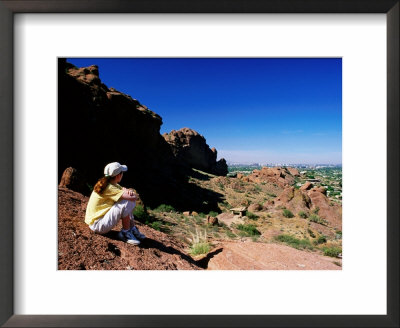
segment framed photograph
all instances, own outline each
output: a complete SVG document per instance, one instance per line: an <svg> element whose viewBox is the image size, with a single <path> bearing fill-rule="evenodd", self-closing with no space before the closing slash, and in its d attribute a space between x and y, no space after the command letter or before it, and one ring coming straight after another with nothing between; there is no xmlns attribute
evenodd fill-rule
<svg viewBox="0 0 400 328"><path fill-rule="evenodd" d="M1 202L3 210L0 223L1 275L0 323L4 326L221 326L297 327L302 326L398 326L399 124L399 1L311 1L224 2L94 1L85 4L72 1L0 1L1 87ZM95 222L73 222L74 217L88 215L90 190L98 190L97 177L104 174L111 184L119 177L130 183L135 180L137 189L122 191L125 198L141 194L134 211L139 229L147 235L146 241L123 220L104 237L97 239ZM146 144L153 142L134 132L135 146L127 152L140 152L142 163L162 163L162 170L156 165L142 166L124 155L116 159L124 165L112 162L98 148L87 146L100 138L116 157L116 146L108 143L95 126L107 126L117 117L119 128L126 129L131 105L144 119L134 130L150 130L146 122L159 122L162 127L155 135L164 152L155 155ZM210 141L204 151L212 157L212 163L194 162L191 152L183 152L178 144L191 138ZM217 246L230 241L262 248L258 256L252 248L252 262L232 265L237 249ZM302 253L302 260L279 265L270 247L272 239L277 247ZM330 167L301 168L310 156L301 145L310 139L322 163ZM140 240L143 244L128 254L123 242ZM190 195L200 187L210 190L196 201ZM82 185L70 187L81 172L87 178ZM103 248L107 254L103 261L95 260ZM181 175L188 183L174 188ZM87 166L93 157L99 160L91 169ZM190 230L174 229L180 222ZM270 146L260 151L256 142ZM297 160L300 164L296 169L289 166ZM297 249L313 248L312 254ZM174 161L185 164L173 169ZM290 225L282 225L283 220L292 220ZM203 227L207 237L197 232ZM187 123L193 129L180 129ZM119 304L111 302L118 294Z"/></svg>

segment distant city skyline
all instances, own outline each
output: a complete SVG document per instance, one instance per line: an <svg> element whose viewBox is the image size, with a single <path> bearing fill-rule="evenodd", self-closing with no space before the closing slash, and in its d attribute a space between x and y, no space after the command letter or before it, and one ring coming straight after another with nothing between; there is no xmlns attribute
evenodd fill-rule
<svg viewBox="0 0 400 328"><path fill-rule="evenodd" d="M342 60L338 58L144 58L68 58L69 62L79 67L98 65L101 80L105 84L131 96L161 116L163 120L160 133L168 132L186 127L195 130L205 137L208 145L217 149L219 158L225 158L227 162L254 163L342 164Z"/></svg>

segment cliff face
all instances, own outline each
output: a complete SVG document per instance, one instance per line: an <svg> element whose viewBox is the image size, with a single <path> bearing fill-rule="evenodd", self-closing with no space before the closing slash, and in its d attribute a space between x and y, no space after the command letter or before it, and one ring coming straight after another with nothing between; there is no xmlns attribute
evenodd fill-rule
<svg viewBox="0 0 400 328"><path fill-rule="evenodd" d="M160 134L160 127L162 123L162 118L135 99L103 84L99 77L98 67L77 68L69 63L64 59L59 59L58 88L58 177L59 182L64 170L69 167L75 168L84 179L86 188L78 190L88 196L90 189L103 174L103 169L107 163L116 161L128 165L128 172L124 176L122 184L137 189L146 205L155 206L163 203L173 205L177 207L187 207L187 202L200 210L201 202L193 204L195 198L190 196L195 191L187 182L187 171L175 156L170 146ZM208 203L213 209L217 204L214 196Z"/></svg>
<svg viewBox="0 0 400 328"><path fill-rule="evenodd" d="M210 149L204 137L194 130L187 128L183 128L177 131L173 130L169 133L164 133L163 136L166 141L171 147L172 152L178 161L194 168L217 175L226 175L228 172L227 164L224 158L217 162L217 150L214 148Z"/></svg>

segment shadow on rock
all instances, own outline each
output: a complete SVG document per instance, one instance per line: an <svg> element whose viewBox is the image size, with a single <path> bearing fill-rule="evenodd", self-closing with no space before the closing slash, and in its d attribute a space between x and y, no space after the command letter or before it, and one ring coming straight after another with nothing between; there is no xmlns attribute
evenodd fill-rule
<svg viewBox="0 0 400 328"><path fill-rule="evenodd" d="M223 251L223 248L219 248L209 253L205 257L201 259L196 262L197 265L204 269L206 269L208 268L208 264L211 259L216 255Z"/></svg>
<svg viewBox="0 0 400 328"><path fill-rule="evenodd" d="M170 246L167 246L160 242L150 238L146 238L146 239L142 241L139 247L146 249L150 249L152 248L160 250L162 252L167 253L173 255L178 255L185 260L197 266L200 266L197 261L194 260L189 256L174 248Z"/></svg>

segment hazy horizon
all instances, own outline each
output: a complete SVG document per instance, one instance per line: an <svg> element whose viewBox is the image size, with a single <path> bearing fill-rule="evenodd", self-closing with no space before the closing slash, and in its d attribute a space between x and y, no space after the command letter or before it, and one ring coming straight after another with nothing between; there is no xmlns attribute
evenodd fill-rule
<svg viewBox="0 0 400 328"><path fill-rule="evenodd" d="M342 62L340 58L209 58L69 58L68 61L79 67L98 65L101 79L103 83L135 98L162 117L161 134L186 127L195 130L205 137L208 145L217 149L219 158L225 158L228 162L251 163L342 164Z"/></svg>

